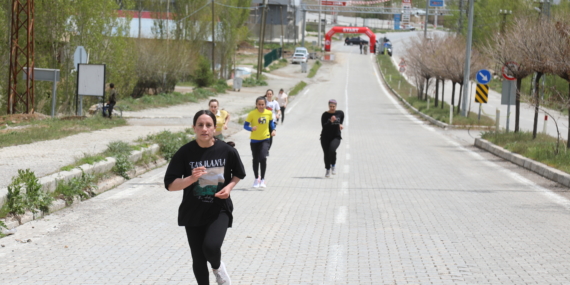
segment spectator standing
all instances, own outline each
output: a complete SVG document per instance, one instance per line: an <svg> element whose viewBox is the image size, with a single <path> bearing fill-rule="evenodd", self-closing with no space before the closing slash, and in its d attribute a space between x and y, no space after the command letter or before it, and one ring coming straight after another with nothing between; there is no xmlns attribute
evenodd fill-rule
<svg viewBox="0 0 570 285"><path fill-rule="evenodd" d="M116 91L114 83L110 83L109 99L107 103L108 107L108 118L111 119L112 119L112 115L113 109L116 103L117 98L117 91Z"/></svg>

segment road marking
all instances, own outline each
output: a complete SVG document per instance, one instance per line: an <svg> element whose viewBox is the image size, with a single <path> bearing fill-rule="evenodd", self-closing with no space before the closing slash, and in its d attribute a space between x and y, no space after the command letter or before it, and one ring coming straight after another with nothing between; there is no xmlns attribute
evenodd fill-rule
<svg viewBox="0 0 570 285"><path fill-rule="evenodd" d="M344 165L344 173L348 174L349 172L349 165Z"/></svg>
<svg viewBox="0 0 570 285"><path fill-rule="evenodd" d="M410 114L392 96L388 92L381 82L379 74L377 70L377 66L374 66L373 68L380 87L384 93L402 113L412 121L431 131L440 135L445 141L474 157L478 159L482 162L500 171L514 179L540 193L553 202L558 204L569 210L570 210L570 200L534 183L526 178L510 170L504 168L492 162L487 160L477 153L465 148L458 143L450 139L434 129L432 126L426 124Z"/></svg>
<svg viewBox="0 0 570 285"><path fill-rule="evenodd" d="M340 206L338 210L338 212L335 221L336 224L344 224L346 223L347 213L347 207L345 206Z"/></svg>
<svg viewBox="0 0 570 285"><path fill-rule="evenodd" d="M336 281L341 280L344 273L346 267L344 257L344 246L336 244L338 245L332 245L329 250L327 268L328 281L332 281L332 282Z"/></svg>
<svg viewBox="0 0 570 285"><path fill-rule="evenodd" d="M346 160L350 160L350 155L348 152L346 155Z"/></svg>
<svg viewBox="0 0 570 285"><path fill-rule="evenodd" d="M349 124L349 115L348 108L349 110L348 103L348 92L349 74L349 68L350 64L348 64L347 67L346 71L347 75L345 87L345 106L344 110L345 116L343 123L344 126L348 126Z"/></svg>
<svg viewBox="0 0 570 285"><path fill-rule="evenodd" d="M346 143L346 149L349 149L350 148L348 143L347 145Z"/></svg>
<svg viewBox="0 0 570 285"><path fill-rule="evenodd" d="M347 181L343 181L342 184L340 191L340 193L344 195L348 194L348 183Z"/></svg>
<svg viewBox="0 0 570 285"><path fill-rule="evenodd" d="M295 104L286 110L285 114L289 114L292 110L292 109L296 107L299 102L299 100L295 100ZM303 96L307 94L309 92L310 88L306 90L303 94ZM297 97L299 97L298 95Z"/></svg>

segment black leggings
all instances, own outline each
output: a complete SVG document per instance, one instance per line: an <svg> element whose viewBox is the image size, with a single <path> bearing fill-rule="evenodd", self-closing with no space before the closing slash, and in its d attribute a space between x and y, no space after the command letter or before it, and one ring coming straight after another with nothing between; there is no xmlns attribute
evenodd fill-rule
<svg viewBox="0 0 570 285"><path fill-rule="evenodd" d="M280 120L282 124L284 122L285 114L286 107L280 107L281 113Z"/></svg>
<svg viewBox="0 0 570 285"><path fill-rule="evenodd" d="M222 211L216 220L207 225L196 227L185 227L193 261L193 270L196 280L199 285L209 285L209 270L206 263L209 262L212 268L217 269L220 267L221 259L221 247L226 234L229 221L229 215L224 211Z"/></svg>
<svg viewBox="0 0 570 285"><path fill-rule="evenodd" d="M265 140L260 142L254 143L250 143L253 159L253 169L256 180L259 177L264 180L267 164L267 156L270 145L270 140ZM261 168L261 176L259 176L258 168Z"/></svg>
<svg viewBox="0 0 570 285"><path fill-rule="evenodd" d="M331 140L325 140L321 139L321 145L323 150L325 167L327 170L331 168L329 167L336 164L336 151L340 144L341 139L339 138L335 138Z"/></svg>

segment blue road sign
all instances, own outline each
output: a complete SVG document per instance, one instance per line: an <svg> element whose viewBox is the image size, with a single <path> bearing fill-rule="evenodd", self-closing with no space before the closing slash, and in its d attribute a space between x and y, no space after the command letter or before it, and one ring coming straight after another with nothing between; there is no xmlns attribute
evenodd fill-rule
<svg viewBox="0 0 570 285"><path fill-rule="evenodd" d="M444 7L444 0L430 0L429 2L429 6L432 7Z"/></svg>
<svg viewBox="0 0 570 285"><path fill-rule="evenodd" d="M394 30L400 30L400 26L401 16L400 14L394 14Z"/></svg>
<svg viewBox="0 0 570 285"><path fill-rule="evenodd" d="M490 71L485 69L482 69L477 72L476 79L479 84L488 84L492 78L491 75Z"/></svg>

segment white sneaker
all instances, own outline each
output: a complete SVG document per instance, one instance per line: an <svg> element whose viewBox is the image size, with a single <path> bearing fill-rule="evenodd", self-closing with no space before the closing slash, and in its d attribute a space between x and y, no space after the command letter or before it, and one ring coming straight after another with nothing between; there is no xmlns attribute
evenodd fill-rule
<svg viewBox="0 0 570 285"><path fill-rule="evenodd" d="M260 179L255 179L254 181L253 188L259 188L260 186Z"/></svg>
<svg viewBox="0 0 570 285"><path fill-rule="evenodd" d="M266 188L265 180L263 179L262 179L259 186L261 188Z"/></svg>
<svg viewBox="0 0 570 285"><path fill-rule="evenodd" d="M331 173L332 175L336 175L336 167L332 166L334 167L331 167Z"/></svg>
<svg viewBox="0 0 570 285"><path fill-rule="evenodd" d="M330 169L327 169L326 172L325 177L330 177Z"/></svg>
<svg viewBox="0 0 570 285"><path fill-rule="evenodd" d="M231 281L226 269L225 265L222 261L220 264L220 267L217 269L213 269L213 272L216 278L216 281L218 285L231 285Z"/></svg>

